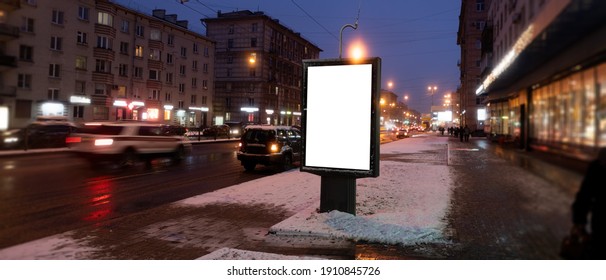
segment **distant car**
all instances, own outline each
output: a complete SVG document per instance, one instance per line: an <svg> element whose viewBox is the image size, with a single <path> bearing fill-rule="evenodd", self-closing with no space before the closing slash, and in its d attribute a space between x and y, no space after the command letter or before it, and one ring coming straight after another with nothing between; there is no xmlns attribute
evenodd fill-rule
<svg viewBox="0 0 606 280"><path fill-rule="evenodd" d="M237 156L245 170L250 171L254 170L257 164L269 166L277 166L284 170L290 169L294 161L300 161L301 155L301 134L299 130L288 126L258 125L249 125L241 138L240 147Z"/></svg>
<svg viewBox="0 0 606 280"><path fill-rule="evenodd" d="M149 161L156 158L169 157L175 162L180 162L191 150L191 145L185 137L185 129L180 126L140 122L115 122L111 123L90 123L85 125L66 139L69 148L78 155L88 160L94 165L103 162L112 162L122 166L131 165L140 160Z"/></svg>
<svg viewBox="0 0 606 280"><path fill-rule="evenodd" d="M66 147L65 141L67 136L76 130L76 125L67 121L37 121L28 125L24 128L18 129L14 129L2 132L0 136L1 141L0 144L3 149L23 149L52 148Z"/></svg>
<svg viewBox="0 0 606 280"><path fill-rule="evenodd" d="M230 127L227 125L213 125L213 126L206 128L202 131L202 136L213 137L225 137L230 138Z"/></svg>
<svg viewBox="0 0 606 280"><path fill-rule="evenodd" d="M399 129L395 132L396 136L398 139L402 139L408 137L409 137L409 133L407 129L406 129L403 128Z"/></svg>
<svg viewBox="0 0 606 280"><path fill-rule="evenodd" d="M224 124L228 126L229 126L230 137L236 138L241 137L242 134L244 129L244 124L241 122L225 122Z"/></svg>

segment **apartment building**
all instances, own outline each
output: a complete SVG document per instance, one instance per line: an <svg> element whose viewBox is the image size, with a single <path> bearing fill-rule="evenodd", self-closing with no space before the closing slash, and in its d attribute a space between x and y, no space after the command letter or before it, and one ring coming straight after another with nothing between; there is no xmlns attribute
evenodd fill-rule
<svg viewBox="0 0 606 280"><path fill-rule="evenodd" d="M166 14L165 10L153 10L150 14L142 13L106 0L78 0L56 1L29 0L15 1L1 0L0 5L0 33L10 33L0 37L2 54L14 58L15 64L0 69L0 122L5 124L3 128L22 127L39 116L45 115L65 116L76 122L130 119L161 122L193 126L209 125L212 114L215 42L188 29L188 22L179 20L176 15Z"/></svg>
<svg viewBox="0 0 606 280"><path fill-rule="evenodd" d="M322 50L298 33L263 13L246 10L226 13L218 12L216 18L203 19L207 27L207 36L216 42L215 83L215 96L214 103L215 117L214 122L218 124L228 121L241 121L245 123L257 123L287 125L296 125L301 123L302 59L318 59Z"/></svg>
<svg viewBox="0 0 606 280"><path fill-rule="evenodd" d="M460 88L457 90L459 99L452 103L459 104L458 108L461 111L456 115L459 117L458 124L464 126L468 126L473 130L484 130L485 120L477 117L484 115L485 107L482 96L476 96L476 90L481 78L482 66L482 33L486 25L488 18L488 9L492 0L462 0L457 37L457 43L460 47L461 55L459 66L460 72Z"/></svg>
<svg viewBox="0 0 606 280"><path fill-rule="evenodd" d="M488 129L491 135L514 141L520 148L546 151L587 161L595 156L599 147L606 147L606 20L606 0L512 0L507 1L493 1L489 8L489 33L492 38L492 62L486 64L482 81L476 90L476 94L485 96L488 110Z"/></svg>

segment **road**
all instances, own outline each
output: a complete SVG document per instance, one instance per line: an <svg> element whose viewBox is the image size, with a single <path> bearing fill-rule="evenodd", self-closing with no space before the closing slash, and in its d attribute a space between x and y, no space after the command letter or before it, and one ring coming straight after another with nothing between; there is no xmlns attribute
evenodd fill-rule
<svg viewBox="0 0 606 280"><path fill-rule="evenodd" d="M266 176L276 174L276 170L259 166L255 172L244 172L236 158L236 142L221 142L193 146L193 151L181 164L175 165L166 160L155 160L149 170L143 164L126 169L109 166L93 170L88 163L67 153L55 153L26 156L0 158L0 249L40 238L98 223L156 207L186 198L236 184Z"/></svg>

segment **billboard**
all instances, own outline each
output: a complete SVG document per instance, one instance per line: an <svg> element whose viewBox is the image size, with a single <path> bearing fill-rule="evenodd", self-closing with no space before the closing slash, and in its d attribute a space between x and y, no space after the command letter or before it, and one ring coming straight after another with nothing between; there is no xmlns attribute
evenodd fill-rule
<svg viewBox="0 0 606 280"><path fill-rule="evenodd" d="M302 122L303 142L301 170L320 175L339 175L357 177L377 177L379 173L379 141L380 58L368 58L361 61L354 62L350 60L337 59L319 60L304 60L302 107Z"/></svg>

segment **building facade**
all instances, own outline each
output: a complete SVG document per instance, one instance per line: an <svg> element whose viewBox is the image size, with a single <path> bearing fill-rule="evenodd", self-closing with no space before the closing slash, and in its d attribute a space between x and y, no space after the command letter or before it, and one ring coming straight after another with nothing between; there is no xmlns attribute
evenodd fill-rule
<svg viewBox="0 0 606 280"><path fill-rule="evenodd" d="M488 15L488 9L492 0L462 0L457 37L457 43L460 47L461 52L459 65L460 73L460 86L457 93L459 100L455 102L459 105L460 111L458 123L463 126L467 125L472 130L484 130L485 120L478 119L478 110L484 110L483 96L476 96L476 90L481 78L482 66L482 33L487 23Z"/></svg>
<svg viewBox="0 0 606 280"><path fill-rule="evenodd" d="M587 161L594 157L600 147L606 147L606 24L606 1L596 0L525 0L521 1L493 1L489 10L492 38L493 67L487 68L477 91L478 95L486 95L489 120L489 130L491 134L515 141L521 148L546 151Z"/></svg>
<svg viewBox="0 0 606 280"><path fill-rule="evenodd" d="M301 113L302 73L302 59L318 59L321 49L278 21L260 12L244 11L225 13L218 12L217 17L203 19L207 27L207 36L216 42L214 118L214 123L220 124L226 121L240 121L244 123L255 123L283 125L300 125Z"/></svg>
<svg viewBox="0 0 606 280"><path fill-rule="evenodd" d="M81 0L55 1L23 0L19 1L0 1L1 22L4 30L17 33L0 36L3 54L14 58L15 64L0 71L0 81L4 90L0 98L0 118L6 123L5 127L22 127L38 116L47 115L65 116L76 122L130 119L154 121L192 126L208 125L212 114L214 65L214 41L187 29L187 21L178 21L176 15L167 15L164 10L156 10L148 15L106 0Z"/></svg>

